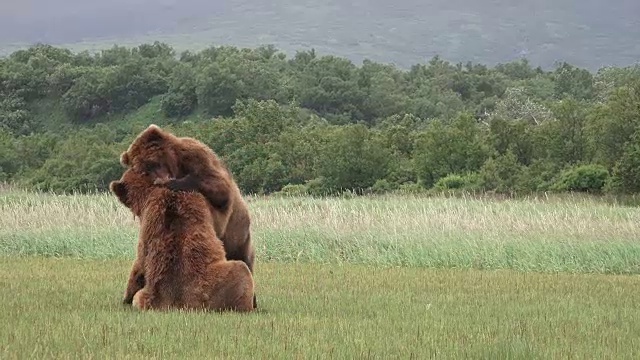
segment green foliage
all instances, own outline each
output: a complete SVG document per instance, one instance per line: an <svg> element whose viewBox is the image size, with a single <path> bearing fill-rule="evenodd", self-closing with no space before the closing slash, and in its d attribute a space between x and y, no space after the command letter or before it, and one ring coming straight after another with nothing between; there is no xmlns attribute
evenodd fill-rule
<svg viewBox="0 0 640 360"><path fill-rule="evenodd" d="M436 190L480 190L482 186L482 180L478 173L470 173L464 175L452 174L445 177L441 178L435 183L434 188Z"/></svg>
<svg viewBox="0 0 640 360"><path fill-rule="evenodd" d="M384 118L392 115L401 113L410 98L401 91L402 87L406 82L402 73L392 66L374 63L366 59L359 71L358 78L358 84L360 89L365 92L362 104L362 115L364 120L370 123L376 119Z"/></svg>
<svg viewBox="0 0 640 360"><path fill-rule="evenodd" d="M519 188L524 192L547 191L553 185L559 171L559 166L549 160L535 159L528 167L520 168L521 172L518 180Z"/></svg>
<svg viewBox="0 0 640 360"><path fill-rule="evenodd" d="M107 97L107 93L102 84L106 82L107 74L109 70L101 68L94 68L79 77L69 89L63 95L61 99L62 107L71 119L76 120L83 120L92 118L98 115L106 113L109 109L109 104L111 100Z"/></svg>
<svg viewBox="0 0 640 360"><path fill-rule="evenodd" d="M48 78L49 95L55 97L59 97L67 93L82 76L92 71L93 68L89 66L77 66L68 62L57 67Z"/></svg>
<svg viewBox="0 0 640 360"><path fill-rule="evenodd" d="M488 190L494 190L499 193L513 192L519 190L519 183L523 174L524 167L519 163L515 154L508 150L506 153L495 158L491 158L486 161L480 170L480 175L482 179L483 187Z"/></svg>
<svg viewBox="0 0 640 360"><path fill-rule="evenodd" d="M65 193L73 192L103 191L107 190L110 181L118 179L123 171L119 161L119 156L121 151L117 145L115 132L105 127L99 127L92 130L81 130L58 145L54 154L48 158L29 180L29 184L40 190Z"/></svg>
<svg viewBox="0 0 640 360"><path fill-rule="evenodd" d="M288 184L284 186L283 186L281 190L275 194L289 196L302 196L307 195L307 187L303 184Z"/></svg>
<svg viewBox="0 0 640 360"><path fill-rule="evenodd" d="M193 112L197 105L196 76L193 68L182 62L175 65L172 72L169 82L169 87L168 91L163 97L161 104L161 108L167 117L181 117L186 116Z"/></svg>
<svg viewBox="0 0 640 360"><path fill-rule="evenodd" d="M278 99L281 85L286 78L279 74L278 67L281 60L260 49L254 51L248 50L247 51L229 47L221 47L206 49L201 53L201 57L197 63L198 73L196 80L196 91L198 103L202 105L210 115L231 115L233 106L237 100L255 99L259 100Z"/></svg>
<svg viewBox="0 0 640 360"><path fill-rule="evenodd" d="M589 161L591 157L588 151L587 122L588 105L571 99L567 99L554 104L553 109L554 117L555 121L549 121L541 125L537 130L538 142L544 149L540 155L548 158L560 166L577 164L585 161Z"/></svg>
<svg viewBox="0 0 640 360"><path fill-rule="evenodd" d="M22 98L9 95L0 99L0 129L2 129L17 135L22 135L30 133L33 130L29 112L26 108L26 103Z"/></svg>
<svg viewBox="0 0 640 360"><path fill-rule="evenodd" d="M186 95L182 93L168 93L163 96L161 103L161 108L164 113L167 117L183 117L188 115L192 113L197 103L197 98Z"/></svg>
<svg viewBox="0 0 640 360"><path fill-rule="evenodd" d="M630 193L640 193L640 129L639 127L625 146L624 151L622 156L616 164L614 168L610 183L606 184L608 189L615 192Z"/></svg>
<svg viewBox="0 0 640 360"><path fill-rule="evenodd" d="M489 124L489 140L492 147L498 155L505 155L509 150L516 156L519 163L526 165L530 164L533 160L534 156L534 145L535 141L534 136L535 127L525 120L506 120L499 117L494 117Z"/></svg>
<svg viewBox="0 0 640 360"><path fill-rule="evenodd" d="M386 179L380 179L375 182L373 186L370 187L369 191L375 194L382 194L390 192L396 189L398 187L393 183L391 182Z"/></svg>
<svg viewBox="0 0 640 360"><path fill-rule="evenodd" d="M153 96L164 93L167 89L166 78L167 74L162 68L158 68L159 64L141 59L132 59L126 63L117 67L112 71L107 73L104 86L108 91L110 110L116 112L136 109L150 100Z"/></svg>
<svg viewBox="0 0 640 360"><path fill-rule="evenodd" d="M0 128L0 182L4 182L10 179L11 176L17 172L17 159L18 155L15 148L14 140L11 136L7 131Z"/></svg>
<svg viewBox="0 0 640 360"><path fill-rule="evenodd" d="M198 76L197 87L197 91L198 103L202 105L210 115L229 115L231 112L231 108L235 101L242 96L242 83L238 76L228 69L221 67L218 63L213 63L202 70L202 73Z"/></svg>
<svg viewBox="0 0 640 360"><path fill-rule="evenodd" d="M429 124L426 130L418 136L414 156L416 171L421 182L425 187L430 187L442 177L453 174L478 171L488 156L488 148L483 139L483 131L471 116L462 114L450 124L445 124L441 121L436 120Z"/></svg>
<svg viewBox="0 0 640 360"><path fill-rule="evenodd" d="M587 100L592 98L594 81L591 73L584 69L580 69L564 62L558 67L554 73L555 81L555 93L557 98L570 97L579 100Z"/></svg>
<svg viewBox="0 0 640 360"><path fill-rule="evenodd" d="M549 73L520 60L490 68L479 63L453 64L436 56L407 70L365 59L360 67L344 57L316 55L315 50L299 52L291 59L271 45L250 49L227 46L210 47L198 52L183 52L178 58L171 46L157 42L131 48L116 46L93 54L72 52L47 45L37 45L0 60L0 144L2 180L62 192L106 188L106 182L118 173L117 157L136 134L153 122L179 135L195 137L208 145L221 157L244 192L259 194L299 191L315 195L429 191L434 186L440 189L466 188L502 192L519 192L580 189L584 180L589 191L638 192L637 139L631 136L640 129L640 72L637 67L606 68L594 74L564 62ZM600 187L601 172L580 173L580 166L599 165L613 175ZM570 176L579 176L574 185Z"/></svg>
<svg viewBox="0 0 640 360"><path fill-rule="evenodd" d="M61 94L63 107L72 120L85 121L112 112L118 112L134 110L148 102L153 96L165 93L168 87L167 78L171 72L169 64L176 61L169 58L161 57L150 57L156 47L157 56L163 54L161 45L155 44L146 47L142 45L143 50L116 47L112 49L103 51L95 58L93 66L81 66L74 69L68 67L61 67L52 75L52 93Z"/></svg>
<svg viewBox="0 0 640 360"><path fill-rule="evenodd" d="M53 155L57 148L60 139L60 135L54 134L48 133L39 133L26 136L22 136L14 139L15 158L17 171L15 175L24 177L35 172Z"/></svg>
<svg viewBox="0 0 640 360"><path fill-rule="evenodd" d="M627 67L605 67L598 70L594 78L594 87L595 97L598 102L605 102L612 94L618 88L625 86L630 86L639 81L640 81L640 64Z"/></svg>
<svg viewBox="0 0 640 360"><path fill-rule="evenodd" d="M603 166L595 164L591 164L589 165L581 165L566 170L560 174L556 182L551 186L551 190L560 191L574 191L599 193L605 185L609 176L608 170Z"/></svg>
<svg viewBox="0 0 640 360"><path fill-rule="evenodd" d="M233 109L236 115L229 129L236 143L241 146L227 149L229 166L237 176L239 185L248 192L255 193L269 193L278 190L287 183L292 183L291 179L287 178L286 169L284 164L286 155L279 152L278 141L278 136L283 133L289 124L293 124L296 116L296 108L286 109L280 106L274 101L259 101L251 99L245 102L237 101Z"/></svg>
<svg viewBox="0 0 640 360"><path fill-rule="evenodd" d="M506 75L510 78L520 80L525 80L530 79L536 76L538 72L530 66L529 61L525 59L520 60L509 63L503 64L499 64L496 66L496 70Z"/></svg>
<svg viewBox="0 0 640 360"><path fill-rule="evenodd" d="M326 56L319 58L315 58L302 65L302 76L296 77L296 82L294 86L296 97L302 106L317 111L322 114L347 115L354 119L361 119L363 115L360 109L364 100L364 93L358 85L358 69L349 60L332 56Z"/></svg>
<svg viewBox="0 0 640 360"><path fill-rule="evenodd" d="M282 183L301 184L318 177L318 172L319 166L323 158L320 153L327 142L327 128L326 124L318 123L311 118L309 125L302 127L290 127L282 132L277 137L277 141L273 146L275 152L279 155L283 165L287 170L285 178Z"/></svg>
<svg viewBox="0 0 640 360"><path fill-rule="evenodd" d="M318 174L326 179L326 185L330 189L336 191L350 190L361 192L375 184L377 180L384 178L387 174L389 162L389 150L383 146L383 142L379 133L368 130L364 125L347 125L340 127L334 127L328 130L327 141L321 149L320 160L318 167Z"/></svg>
<svg viewBox="0 0 640 360"><path fill-rule="evenodd" d="M152 44L142 44L136 48L132 49L132 54L138 54L144 58L171 58L175 56L175 51L167 44L156 41Z"/></svg>
<svg viewBox="0 0 640 360"><path fill-rule="evenodd" d="M640 126L640 78L630 84L618 87L611 91L611 95L607 98L606 102L597 106L592 113L590 117L590 122L588 126L589 138L590 143L595 155L596 160L605 164L611 169L615 164L623 155L625 145L631 138L634 133Z"/></svg>
<svg viewBox="0 0 640 360"><path fill-rule="evenodd" d="M319 197L327 196L332 195L336 195L338 192L331 188L331 187L328 183L327 179L323 177L317 177L306 182L305 184L308 194Z"/></svg>

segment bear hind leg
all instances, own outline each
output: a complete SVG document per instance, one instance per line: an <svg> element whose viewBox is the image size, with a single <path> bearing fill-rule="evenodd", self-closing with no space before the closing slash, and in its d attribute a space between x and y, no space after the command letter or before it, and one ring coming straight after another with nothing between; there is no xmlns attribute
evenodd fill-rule
<svg viewBox="0 0 640 360"><path fill-rule="evenodd" d="M140 290L133 296L132 304L133 306L134 307L140 310L146 310L151 308L151 299L147 291L144 288Z"/></svg>
<svg viewBox="0 0 640 360"><path fill-rule="evenodd" d="M217 285L211 297L212 301L212 307L217 310L232 310L244 312L252 311L254 308L254 285L252 276L245 263L240 261L225 261L215 265L214 275L218 278L216 281Z"/></svg>

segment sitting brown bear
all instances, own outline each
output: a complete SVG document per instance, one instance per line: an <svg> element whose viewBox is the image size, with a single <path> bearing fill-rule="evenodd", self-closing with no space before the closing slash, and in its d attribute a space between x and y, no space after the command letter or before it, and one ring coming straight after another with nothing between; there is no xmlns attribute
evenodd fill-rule
<svg viewBox="0 0 640 360"><path fill-rule="evenodd" d="M198 140L187 137L178 137L152 124L137 136L126 151L121 154L120 161L123 166L137 168L150 174L156 183L163 184L173 190L198 191L203 194L216 214L214 218L217 235L223 242L229 259L244 261L252 271L255 253L250 234L250 217L248 208L237 185L229 172L214 152Z"/></svg>
<svg viewBox="0 0 640 360"><path fill-rule="evenodd" d="M126 298L131 297L134 306L140 309L163 309L174 308L249 311L253 310L254 283L253 278L246 264L241 261L227 261L224 249L214 230L212 215L207 206L207 200L198 192L177 192L160 185L154 185L152 177L148 174L134 169L127 169L120 180L111 182L110 189L124 205L131 209L134 215L140 218L140 228L137 255L128 284ZM143 273L143 281L140 281L139 273Z"/></svg>
<svg viewBox="0 0 640 360"><path fill-rule="evenodd" d="M120 161L123 166L134 168L151 174L153 181L158 184L164 184L172 190L198 191L207 199L212 213L213 224L218 237L223 243L228 260L240 260L246 263L250 271L253 272L255 257L255 250L251 240L250 219L248 208L236 183L230 173L212 150L201 142L189 137L178 137L152 124L138 135L126 151L121 154ZM131 302L126 297L123 302ZM144 282L143 277L136 281ZM258 305L254 298L254 306Z"/></svg>

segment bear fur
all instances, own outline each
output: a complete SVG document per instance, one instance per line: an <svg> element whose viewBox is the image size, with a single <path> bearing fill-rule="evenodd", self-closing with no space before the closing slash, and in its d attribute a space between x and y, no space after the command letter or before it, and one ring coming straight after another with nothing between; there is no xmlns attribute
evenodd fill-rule
<svg viewBox="0 0 640 360"><path fill-rule="evenodd" d="M218 238L223 241L228 260L240 260L246 263L252 273L253 272L255 257L255 249L252 243L250 230L251 222L248 207L237 185L229 171L215 153L206 145L195 139L187 137L178 137L152 124L137 136L126 151L121 154L120 161L123 166L135 168L150 173L155 183L164 184L171 190L197 191L204 195L208 202L213 215L214 225Z"/></svg>
<svg viewBox="0 0 640 360"><path fill-rule="evenodd" d="M125 298L132 298L133 305L140 309L191 309L253 311L254 280L245 262L226 259L224 248L216 235L211 212L203 195L197 192L173 191L164 186L153 184L152 175L133 169L126 169L120 180L110 182L110 191L140 219L139 239L136 258L128 282Z"/></svg>

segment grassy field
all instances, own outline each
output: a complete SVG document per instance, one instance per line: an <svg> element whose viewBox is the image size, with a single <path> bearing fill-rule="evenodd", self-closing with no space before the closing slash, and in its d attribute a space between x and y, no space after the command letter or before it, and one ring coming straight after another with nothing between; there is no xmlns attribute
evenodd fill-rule
<svg viewBox="0 0 640 360"><path fill-rule="evenodd" d="M639 240L640 208L608 204L584 197L536 198L500 201L486 198L459 198L404 196L387 196L375 198L329 199L295 198L249 198L253 221L253 230L258 262L354 263L381 266L412 266L440 268L511 269L526 271L589 273L640 274L640 244ZM86 196L60 196L18 192L7 192L0 195L0 255L33 255L109 259L133 258L138 225L130 212L109 194Z"/></svg>
<svg viewBox="0 0 640 360"><path fill-rule="evenodd" d="M325 358L639 358L640 306L636 298L640 282L639 208L604 203L595 199L575 196L513 200L405 196L341 199L281 198L250 198L254 236L258 252L255 276L260 310L254 314L139 313L120 303L135 247L137 225L131 214L108 195L66 196L0 191L0 307L0 358Z"/></svg>
<svg viewBox="0 0 640 360"><path fill-rule="evenodd" d="M262 263L256 274L261 311L253 314L139 313L119 303L130 263L123 260L13 258L0 261L0 303L3 309L0 318L0 358L175 358L342 358L468 358L602 358L631 359L640 357L640 305L637 301L638 279L630 276L529 274L505 271L449 270L404 268L386 269L354 265L342 266Z"/></svg>

